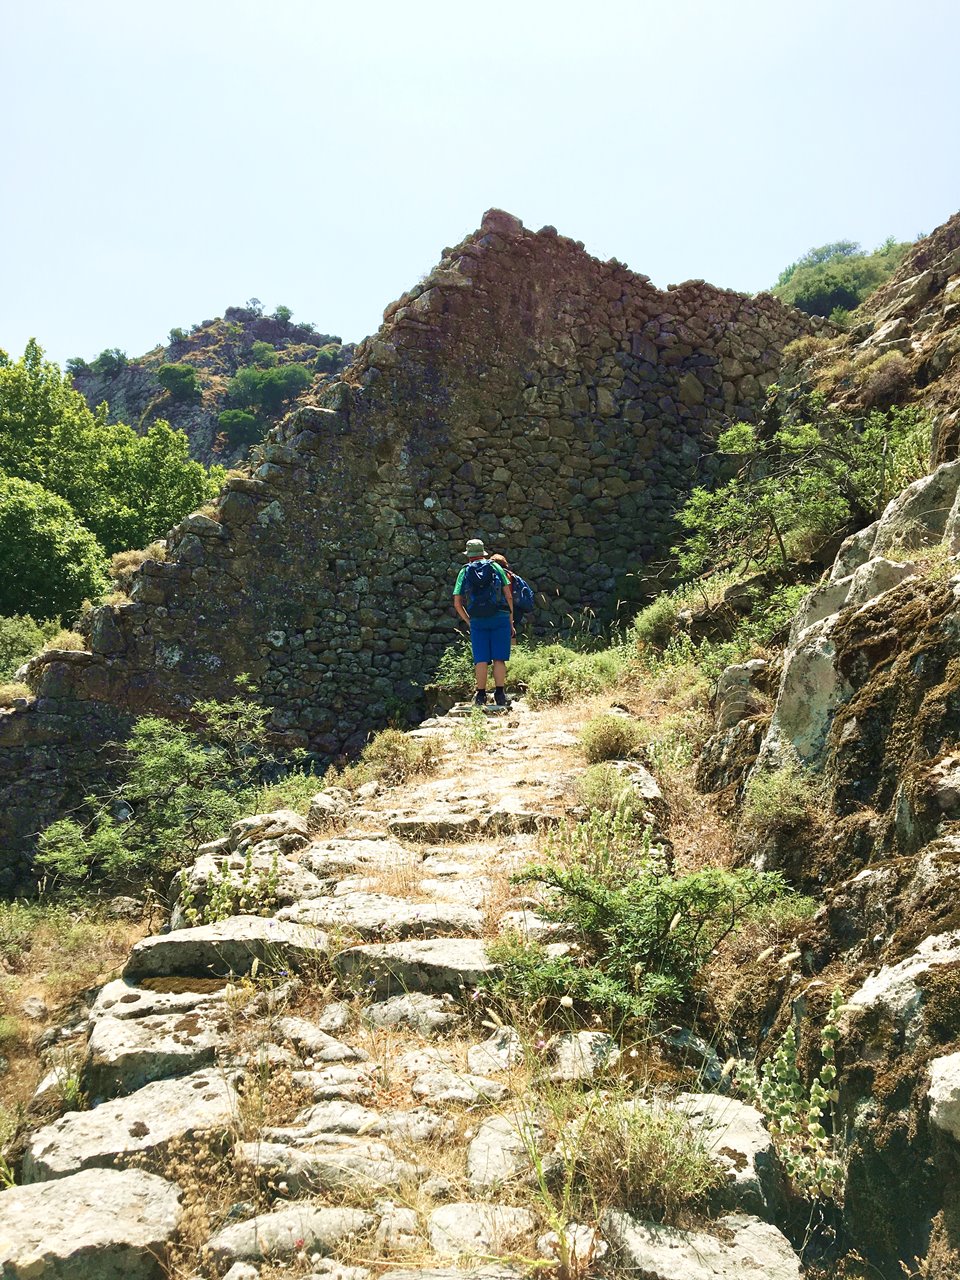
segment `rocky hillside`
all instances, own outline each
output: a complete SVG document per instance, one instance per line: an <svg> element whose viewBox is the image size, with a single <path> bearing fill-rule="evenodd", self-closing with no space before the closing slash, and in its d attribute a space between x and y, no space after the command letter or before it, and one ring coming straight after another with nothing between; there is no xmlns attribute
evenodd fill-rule
<svg viewBox="0 0 960 1280"><path fill-rule="evenodd" d="M309 384L318 387L351 360L353 348L333 335L318 333L313 325L294 323L281 307L272 315L264 315L258 304L227 308L223 316L194 325L191 330L173 329L167 344L138 357L129 359L120 351L106 351L89 363L77 360L68 363L76 386L93 409L105 401L109 407L108 420L125 422L142 429L160 417L187 433L193 457L204 462L237 463L287 410L291 396L270 404L253 406L256 423L245 430L224 430L218 417L228 407L252 407L227 393L231 382L240 370L300 365L310 374ZM167 365L183 366L195 373L195 382L165 389L157 373Z"/></svg>

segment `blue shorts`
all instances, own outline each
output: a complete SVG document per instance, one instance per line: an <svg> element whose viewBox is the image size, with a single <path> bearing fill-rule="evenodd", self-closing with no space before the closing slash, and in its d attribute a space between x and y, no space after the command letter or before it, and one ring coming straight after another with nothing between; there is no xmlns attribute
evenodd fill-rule
<svg viewBox="0 0 960 1280"><path fill-rule="evenodd" d="M509 613L502 612L490 617L474 618L470 619L470 634L474 664L509 660L511 645L511 627Z"/></svg>

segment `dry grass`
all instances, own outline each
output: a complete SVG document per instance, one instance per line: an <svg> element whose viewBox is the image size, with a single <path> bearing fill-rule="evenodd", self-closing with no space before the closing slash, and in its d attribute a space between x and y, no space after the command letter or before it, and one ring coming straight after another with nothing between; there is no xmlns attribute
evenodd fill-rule
<svg viewBox="0 0 960 1280"><path fill-rule="evenodd" d="M16 702L32 698L33 694L28 685L21 682L13 681L0 683L0 708L8 708L13 706Z"/></svg>
<svg viewBox="0 0 960 1280"><path fill-rule="evenodd" d="M81 651L87 649L87 643L83 636L73 630L62 628L46 641L43 647L44 651L51 650L64 650Z"/></svg>

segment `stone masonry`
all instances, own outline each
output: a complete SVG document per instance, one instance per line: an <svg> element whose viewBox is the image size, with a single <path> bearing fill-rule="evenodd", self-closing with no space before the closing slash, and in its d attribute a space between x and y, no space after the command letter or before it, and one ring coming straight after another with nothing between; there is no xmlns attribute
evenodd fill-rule
<svg viewBox="0 0 960 1280"><path fill-rule="evenodd" d="M534 234L506 212L495 211L412 290L386 309L383 327L359 347L355 361L315 404L303 405L272 433L252 476L228 480L214 518L192 515L170 532L168 562L145 562L134 581L131 604L95 611L88 655L43 654L29 673L38 701L0 719L0 808L22 809L22 779L36 787L35 748L56 736L58 765L43 772L41 809L54 810L74 787L73 743L97 741L105 718L159 709L184 715L197 697L231 695L237 674L248 673L288 742L330 756L357 743L398 704L414 705L454 633L450 594L464 540L478 534L509 555L539 591L537 625L559 627L583 609L608 610L629 590L628 576L670 546L675 510L692 485L710 474L712 440L729 420L752 418L777 373L782 346L818 323L765 294L752 298L695 281L662 292L615 260L602 263L549 226ZM21 822L0 837L22 837Z"/></svg>

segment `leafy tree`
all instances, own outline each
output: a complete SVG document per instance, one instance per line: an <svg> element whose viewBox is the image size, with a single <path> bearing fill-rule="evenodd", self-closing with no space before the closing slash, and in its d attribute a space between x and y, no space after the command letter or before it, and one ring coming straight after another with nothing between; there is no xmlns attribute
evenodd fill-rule
<svg viewBox="0 0 960 1280"><path fill-rule="evenodd" d="M293 312L289 307L281 304L277 306L273 314L274 319L283 324L287 324L291 320Z"/></svg>
<svg viewBox="0 0 960 1280"><path fill-rule="evenodd" d="M185 330L180 327L176 327L169 330L168 341L169 346L175 346L186 341L188 336Z"/></svg>
<svg viewBox="0 0 960 1280"><path fill-rule="evenodd" d="M331 372L336 370L340 361L340 347L335 344L327 344L320 348L314 363L315 372Z"/></svg>
<svg viewBox="0 0 960 1280"><path fill-rule="evenodd" d="M197 371L192 365L180 363L165 363L160 366L156 375L160 384L175 402L189 402L199 400L201 392Z"/></svg>
<svg viewBox="0 0 960 1280"><path fill-rule="evenodd" d="M117 348L103 350L93 363L92 368L97 375L105 378L117 376L127 366L127 358L125 353Z"/></svg>
<svg viewBox="0 0 960 1280"><path fill-rule="evenodd" d="M891 497L925 470L931 428L916 409L892 409L886 413L875 411L862 420L847 419L827 410L821 397L812 396L809 403L810 419L764 435L756 426L740 422L721 435L717 444L735 470L734 477L714 490L696 488L678 517L686 536L677 549L681 571L690 577L727 565L756 563L758 567L787 563L791 555L812 551L834 536L875 520Z"/></svg>
<svg viewBox="0 0 960 1280"><path fill-rule="evenodd" d="M218 424L221 430L226 434L228 442L234 446L254 444L263 437L264 428L255 415L245 410L237 409L229 409L220 413L218 417Z"/></svg>
<svg viewBox="0 0 960 1280"><path fill-rule="evenodd" d="M46 361L38 344L31 339L21 361L0 363L0 473L30 481L63 497L108 553L146 545L187 513L213 496L222 482L222 472L190 460L187 436L158 421L141 437L125 424L107 424L105 404L94 413L54 363Z"/></svg>
<svg viewBox="0 0 960 1280"><path fill-rule="evenodd" d="M68 359L65 364L66 371L72 378L82 374L90 372L90 366L87 361L81 357L77 356Z"/></svg>
<svg viewBox="0 0 960 1280"><path fill-rule="evenodd" d="M870 293L894 274L910 247L909 243L898 243L891 237L871 254L864 253L856 242L841 241L811 249L797 261L781 272L773 292L785 302L811 314L828 316L837 309L848 311L858 306Z"/></svg>
<svg viewBox="0 0 960 1280"><path fill-rule="evenodd" d="M263 768L273 762L265 744L268 711L238 696L225 702L203 701L194 705L192 726L182 726L156 715L139 718L126 745L127 763L119 784L87 799L84 819L63 819L42 832L37 863L69 881L106 884L118 887L147 882L166 889L172 875L194 858L200 845L222 834L253 800L253 789Z"/></svg>
<svg viewBox="0 0 960 1280"><path fill-rule="evenodd" d="M31 481L0 475L0 615L31 614L42 620L78 612L84 600L99 598L109 585L108 560L93 534L81 524L67 501Z"/></svg>

